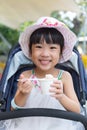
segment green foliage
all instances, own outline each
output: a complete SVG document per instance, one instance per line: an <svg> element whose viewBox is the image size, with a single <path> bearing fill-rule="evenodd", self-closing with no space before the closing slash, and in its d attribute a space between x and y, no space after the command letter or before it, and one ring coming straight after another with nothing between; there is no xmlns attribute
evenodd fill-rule
<svg viewBox="0 0 87 130"><path fill-rule="evenodd" d="M65 23L76 35L78 35L82 26L83 20L83 19L82 15L79 15L79 17L77 16L74 17L72 21L71 19L68 15L67 17L67 12L65 11L61 11L57 12L59 11L55 11L51 13L51 16L58 19L59 20Z"/></svg>
<svg viewBox="0 0 87 130"><path fill-rule="evenodd" d="M6 54L7 55L9 51L9 49L5 44L4 45L2 41L0 41L0 54Z"/></svg>
<svg viewBox="0 0 87 130"><path fill-rule="evenodd" d="M0 32L4 37L6 40L12 47L18 43L18 41L20 33L21 32L25 30L25 28L33 23L33 21L27 21L25 22L19 25L21 26L17 29L13 29L6 26L0 24ZM10 48L8 48L8 47L0 37L0 54L8 54Z"/></svg>
<svg viewBox="0 0 87 130"><path fill-rule="evenodd" d="M82 10L83 12L84 10L87 14L87 0L80 0L78 1L76 0L76 2Z"/></svg>
<svg viewBox="0 0 87 130"><path fill-rule="evenodd" d="M16 30L10 28L3 25L0 25L0 32L7 40L12 46L16 44L18 42L19 32L20 31Z"/></svg>
<svg viewBox="0 0 87 130"><path fill-rule="evenodd" d="M27 27L33 24L35 22L31 21L27 21L25 22L21 24L20 23L19 30L20 32L24 31L26 27Z"/></svg>

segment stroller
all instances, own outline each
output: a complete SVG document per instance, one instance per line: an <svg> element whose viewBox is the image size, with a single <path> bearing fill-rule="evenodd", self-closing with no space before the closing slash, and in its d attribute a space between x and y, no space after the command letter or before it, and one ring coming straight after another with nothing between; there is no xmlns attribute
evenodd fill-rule
<svg viewBox="0 0 87 130"><path fill-rule="evenodd" d="M87 98L87 76L82 62L79 53L76 48L73 49L73 53L71 59L64 63L58 64L55 66L58 68L60 68L67 71L71 74L73 81L75 90L80 103L82 108L82 114L78 114L73 112L66 111L54 109L37 108L21 109L16 111L10 111L11 103L11 101L15 94L17 88L13 86L16 86L18 77L22 71L31 69L34 67L31 60L27 59L22 52L19 44L17 44L10 52L6 64L5 69L4 69L0 83L0 121L4 120L17 118L21 117L38 116L52 117L57 118L61 118L75 121L80 122L84 125L85 129L86 130L87 130L87 121L86 108L85 106ZM73 62L74 60L74 64ZM13 85L14 83L15 85Z"/></svg>

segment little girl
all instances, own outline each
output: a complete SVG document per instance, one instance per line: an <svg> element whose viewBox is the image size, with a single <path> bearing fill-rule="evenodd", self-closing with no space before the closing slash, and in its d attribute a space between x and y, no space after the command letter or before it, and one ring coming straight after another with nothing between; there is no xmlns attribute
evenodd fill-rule
<svg viewBox="0 0 87 130"><path fill-rule="evenodd" d="M68 72L55 68L56 64L65 62L65 61L69 60L72 55L72 51L75 43L76 43L76 38L75 34L68 29L65 25L56 19L55 19L51 17L42 17L33 25L28 27L21 35L19 39L19 43L23 52L25 56L32 60L32 61L35 66L32 70L27 70L21 73L17 86L17 91L11 103L11 110L19 109L24 108L46 108L59 109L67 111L71 111L73 112L80 113L80 105L78 99L74 90L73 83L71 76ZM24 118L13 120L11 120L11 123L8 129L9 130L69 130L79 130L84 129L82 125L82 129L80 123L79 127L77 127L77 123L75 123L72 121L57 118L59 119L48 117L24 117ZM41 89L40 83L38 79L44 78L47 74L51 74L55 79L51 85L50 90L50 95L43 94L42 90Z"/></svg>

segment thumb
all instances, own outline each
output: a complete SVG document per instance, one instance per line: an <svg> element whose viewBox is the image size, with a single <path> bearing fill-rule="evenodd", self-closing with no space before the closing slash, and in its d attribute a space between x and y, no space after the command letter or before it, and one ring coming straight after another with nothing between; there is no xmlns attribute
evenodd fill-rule
<svg viewBox="0 0 87 130"><path fill-rule="evenodd" d="M22 73L20 76L20 79L24 79L25 77Z"/></svg>
<svg viewBox="0 0 87 130"><path fill-rule="evenodd" d="M21 74L18 80L19 81L20 81L24 82L25 80L25 76L22 74Z"/></svg>

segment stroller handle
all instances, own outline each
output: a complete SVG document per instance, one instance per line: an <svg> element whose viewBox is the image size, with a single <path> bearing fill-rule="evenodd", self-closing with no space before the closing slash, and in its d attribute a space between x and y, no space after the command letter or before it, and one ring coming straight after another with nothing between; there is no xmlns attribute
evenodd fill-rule
<svg viewBox="0 0 87 130"><path fill-rule="evenodd" d="M85 129L86 130L87 130L87 117L80 114L79 114L72 112L61 110L56 109L52 109L38 108L29 108L25 109L21 109L13 111L1 112L0 113L0 120L12 119L17 118L24 117L39 116L49 117L58 118L66 119L80 122L84 125Z"/></svg>

